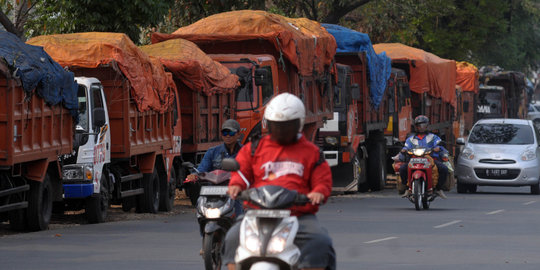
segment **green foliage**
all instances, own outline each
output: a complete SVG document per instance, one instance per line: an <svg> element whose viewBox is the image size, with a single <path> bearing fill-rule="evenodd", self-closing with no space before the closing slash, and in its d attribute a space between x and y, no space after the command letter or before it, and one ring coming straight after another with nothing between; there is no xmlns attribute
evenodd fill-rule
<svg viewBox="0 0 540 270"><path fill-rule="evenodd" d="M28 25L29 35L35 36L36 35L60 33L83 32L95 31L104 32L120 32L125 33L135 42L139 41L142 28L155 25L162 21L170 6L174 0L126 0L104 1L82 0L40 0L36 5L36 9L35 13L40 15L30 21Z"/></svg>

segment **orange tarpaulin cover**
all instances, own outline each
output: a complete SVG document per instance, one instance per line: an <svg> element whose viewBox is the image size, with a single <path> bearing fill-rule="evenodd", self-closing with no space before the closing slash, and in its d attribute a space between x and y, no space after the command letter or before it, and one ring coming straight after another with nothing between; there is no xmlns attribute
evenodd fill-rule
<svg viewBox="0 0 540 270"><path fill-rule="evenodd" d="M456 95L455 91L456 79L456 64L454 60L444 59L423 50L411 47L398 43L383 43L373 45L377 54L384 52L393 60L404 60L409 61L410 77L409 85L411 90L417 93L427 93L433 97L440 98L444 101L450 103L455 107L456 105Z"/></svg>
<svg viewBox="0 0 540 270"><path fill-rule="evenodd" d="M462 87L463 91L470 91L478 94L479 84L479 73L477 67L470 63L466 62L456 62L456 84Z"/></svg>
<svg viewBox="0 0 540 270"><path fill-rule="evenodd" d="M49 55L62 66L88 68L95 68L101 65L115 63L130 83L132 96L136 102L139 111L146 111L150 109L162 112L167 110L174 100L174 95L177 90L171 75L166 73L162 65L157 60L153 61L132 42L127 35L120 33L110 33L90 32L86 33L63 34L34 37L26 42L31 45L42 46Z"/></svg>
<svg viewBox="0 0 540 270"><path fill-rule="evenodd" d="M155 43L174 38L183 38L199 44L199 42L214 42L239 41L259 39L267 40L296 67L301 75L308 76L315 74L322 74L327 66L331 65L337 47L334 37L330 34L317 22L303 18L293 19L262 11L242 10L222 13L207 17L185 27L180 28L171 34L156 33L152 34L152 42Z"/></svg>
<svg viewBox="0 0 540 270"><path fill-rule="evenodd" d="M159 59L163 65L192 90L197 91L201 91L208 95L214 93L231 92L240 85L238 76L231 73L229 69L217 62L213 60L202 51L192 42L182 39L174 39L159 43L140 47L142 51L149 55L150 57Z"/></svg>

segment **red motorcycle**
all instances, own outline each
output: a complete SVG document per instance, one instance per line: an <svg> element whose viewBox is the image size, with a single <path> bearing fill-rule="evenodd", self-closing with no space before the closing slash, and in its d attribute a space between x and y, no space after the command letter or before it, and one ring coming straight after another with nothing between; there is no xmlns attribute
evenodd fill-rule
<svg viewBox="0 0 540 270"><path fill-rule="evenodd" d="M433 191L434 186L433 175L434 170L437 170L436 166L432 157L430 155L433 149L423 148L415 148L408 151L409 158L408 165L407 186L411 194L412 195L406 197L415 205L416 210L429 209L430 204L437 196ZM399 169L404 162L402 161L396 161L394 164L394 169L398 175L399 173Z"/></svg>

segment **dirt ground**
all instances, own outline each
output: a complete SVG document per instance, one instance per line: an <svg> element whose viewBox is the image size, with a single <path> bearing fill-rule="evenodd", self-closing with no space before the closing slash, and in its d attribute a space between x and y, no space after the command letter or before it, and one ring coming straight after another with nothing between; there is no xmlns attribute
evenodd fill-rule
<svg viewBox="0 0 540 270"><path fill-rule="evenodd" d="M134 208L127 212L123 212L121 205L112 205L109 210L106 222L114 222L126 220L137 220L152 219L165 216L171 216L181 214L190 213L195 214L195 209L183 192L177 190L174 207L171 212L158 212L157 214L143 213L136 213ZM49 230L83 225L87 224L85 216L84 210L78 211L67 211L62 215L53 213L49 226ZM0 222L0 237L14 234L25 233L9 229L9 222Z"/></svg>

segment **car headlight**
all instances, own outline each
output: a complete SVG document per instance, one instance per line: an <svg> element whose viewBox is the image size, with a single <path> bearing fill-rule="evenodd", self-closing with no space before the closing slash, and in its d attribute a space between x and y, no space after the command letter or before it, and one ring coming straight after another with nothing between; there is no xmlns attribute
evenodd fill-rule
<svg viewBox="0 0 540 270"><path fill-rule="evenodd" d="M338 141L338 139L336 137L328 136L326 138L325 136L325 141L326 143L331 145L333 146L337 145Z"/></svg>
<svg viewBox="0 0 540 270"><path fill-rule="evenodd" d="M218 208L208 208L205 210L205 214L206 218L212 219L219 218L221 214L221 210Z"/></svg>
<svg viewBox="0 0 540 270"><path fill-rule="evenodd" d="M425 152L425 149L421 148L418 148L413 150L413 154L416 156L423 156Z"/></svg>
<svg viewBox="0 0 540 270"><path fill-rule="evenodd" d="M474 153L472 149L470 148L465 148L461 153L461 155L460 155L462 158L471 160L474 159Z"/></svg>
<svg viewBox="0 0 540 270"><path fill-rule="evenodd" d="M282 227L278 232L274 233L268 244L268 252L272 254L280 253L284 250L293 225L293 223L292 222Z"/></svg>
<svg viewBox="0 0 540 270"><path fill-rule="evenodd" d="M521 159L524 161L528 161L536 159L536 152L529 149L526 149L521 155Z"/></svg>
<svg viewBox="0 0 540 270"><path fill-rule="evenodd" d="M259 237L258 230L255 224L246 224L245 241L245 245L247 249L254 253L259 253L260 249L260 241Z"/></svg>

